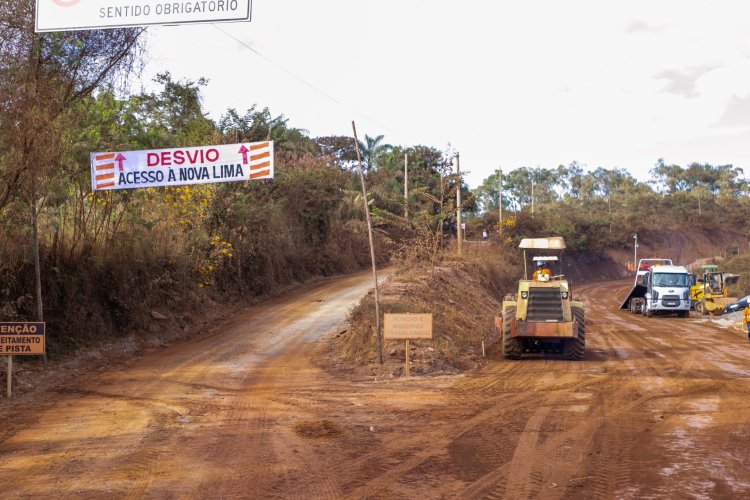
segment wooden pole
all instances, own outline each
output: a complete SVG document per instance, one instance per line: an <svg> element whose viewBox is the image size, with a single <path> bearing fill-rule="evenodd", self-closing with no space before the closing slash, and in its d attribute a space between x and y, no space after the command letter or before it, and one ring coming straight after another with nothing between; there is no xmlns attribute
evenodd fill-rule
<svg viewBox="0 0 750 500"><path fill-rule="evenodd" d="M7 398L10 399L12 395L12 372L13 356L8 356L7 359Z"/></svg>
<svg viewBox="0 0 750 500"><path fill-rule="evenodd" d="M352 121L353 130L358 163L358 167L361 181L361 186L363 194L363 199L369 238L373 276L375 287L375 296L376 318L377 335L379 355L379 361L383 365L383 347L379 307L379 295L375 256L373 235L367 193L357 135L355 122Z"/></svg>
<svg viewBox="0 0 750 500"><path fill-rule="evenodd" d="M457 196L457 226L458 254L460 258L462 255L462 240L463 236L462 225L462 219L461 214L462 210L461 195L461 188L462 184L460 172L460 159L458 151L456 154L457 175L458 179Z"/></svg>
<svg viewBox="0 0 750 500"><path fill-rule="evenodd" d="M499 184L498 191L499 218L499 228L501 234L502 232L502 191L503 187L502 180L502 166L498 171L498 180Z"/></svg>
<svg viewBox="0 0 750 500"><path fill-rule="evenodd" d="M405 339L405 376L408 377L410 376L410 343L409 339Z"/></svg>
<svg viewBox="0 0 750 500"><path fill-rule="evenodd" d="M409 218L408 195L408 153L405 153L404 156L404 207L405 218L407 222Z"/></svg>
<svg viewBox="0 0 750 500"><path fill-rule="evenodd" d="M39 248L38 225L38 215L36 205L36 170L32 171L32 184L30 205L31 211L31 220L34 244L33 250L35 273L35 287L37 307L37 321L44 322L43 311L43 305L41 279L41 269ZM47 357L45 352L43 359L45 368L47 365Z"/></svg>

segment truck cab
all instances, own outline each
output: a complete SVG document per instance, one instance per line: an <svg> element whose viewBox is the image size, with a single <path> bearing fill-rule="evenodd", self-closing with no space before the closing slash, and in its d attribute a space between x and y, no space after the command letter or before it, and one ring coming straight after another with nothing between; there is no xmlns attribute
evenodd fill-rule
<svg viewBox="0 0 750 500"><path fill-rule="evenodd" d="M683 317L688 317L691 305L690 294L691 277L687 268L682 266L666 265L656 265L649 268L647 278L646 288L641 305L641 313L649 317L656 313L667 313L674 312Z"/></svg>
<svg viewBox="0 0 750 500"><path fill-rule="evenodd" d="M663 313L675 313L679 316L687 318L691 307L690 286L694 283L695 277L691 275L686 267L673 265L671 259L641 259L636 273L634 285L619 309L628 310L633 313L642 314L649 317L658 312Z"/></svg>

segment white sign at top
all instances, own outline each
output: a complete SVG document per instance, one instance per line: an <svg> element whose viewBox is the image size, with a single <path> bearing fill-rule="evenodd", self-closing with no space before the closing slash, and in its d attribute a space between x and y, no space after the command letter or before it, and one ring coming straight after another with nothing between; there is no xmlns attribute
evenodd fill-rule
<svg viewBox="0 0 750 500"><path fill-rule="evenodd" d="M84 30L156 25L204 23L238 21L250 21L253 0L36 0L36 32Z"/></svg>

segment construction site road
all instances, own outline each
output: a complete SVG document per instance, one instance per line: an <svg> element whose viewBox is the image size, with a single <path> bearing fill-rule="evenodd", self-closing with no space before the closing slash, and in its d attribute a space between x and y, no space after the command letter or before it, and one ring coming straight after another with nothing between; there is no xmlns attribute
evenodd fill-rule
<svg viewBox="0 0 750 500"><path fill-rule="evenodd" d="M145 355L123 367L81 378L74 386L6 414L4 438L0 445L0 480L3 498L364 498L750 498L750 346L746 336L696 316L644 318L617 309L630 284L625 282L591 283L574 290L586 303L587 348L584 361L567 361L551 356L512 361L492 358L478 371L456 376L352 380L342 372L321 367L325 337L345 330L345 313L372 286L371 275L365 274L321 282L270 303L248 309L206 335Z"/></svg>

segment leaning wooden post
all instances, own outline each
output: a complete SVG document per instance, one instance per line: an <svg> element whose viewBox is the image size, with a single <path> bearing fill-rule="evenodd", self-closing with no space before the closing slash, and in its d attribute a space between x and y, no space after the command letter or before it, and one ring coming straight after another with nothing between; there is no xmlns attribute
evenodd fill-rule
<svg viewBox="0 0 750 500"><path fill-rule="evenodd" d="M455 156L456 160L457 172L458 183L457 194L457 242L458 256L461 257L462 255L462 241L463 237L462 222L462 208L461 193L462 183L460 171L460 159L458 151Z"/></svg>
<svg viewBox="0 0 750 500"><path fill-rule="evenodd" d="M30 209L31 207L31 220L34 244L33 250L35 273L35 287L37 307L37 321L44 323L42 290L41 281L41 270L39 244L38 225L38 213L36 205L36 170L33 170L32 173ZM47 365L47 356L45 351L43 358L45 368Z"/></svg>
<svg viewBox="0 0 750 500"><path fill-rule="evenodd" d="M375 285L375 297L376 319L377 335L379 355L379 361L383 365L383 347L379 308L379 295L375 256L373 235L366 186L364 178L363 170L355 123L356 122L352 121L356 152L363 196L364 206L368 231L372 265L373 276Z"/></svg>
<svg viewBox="0 0 750 500"><path fill-rule="evenodd" d="M503 188L502 177L502 168L501 166L497 173L498 180L499 184L498 189L498 195L499 217L499 231L502 235L502 192Z"/></svg>
<svg viewBox="0 0 750 500"><path fill-rule="evenodd" d="M404 216L408 224L409 217L408 202L408 153L405 153L404 156Z"/></svg>

